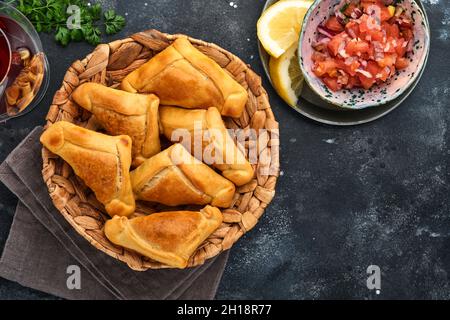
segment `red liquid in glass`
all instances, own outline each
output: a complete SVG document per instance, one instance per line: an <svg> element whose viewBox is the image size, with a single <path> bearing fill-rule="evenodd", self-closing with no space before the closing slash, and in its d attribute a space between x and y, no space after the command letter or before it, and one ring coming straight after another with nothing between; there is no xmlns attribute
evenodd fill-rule
<svg viewBox="0 0 450 320"><path fill-rule="evenodd" d="M8 43L5 37L1 32L0 35L0 84L8 72L10 61L10 51Z"/></svg>
<svg viewBox="0 0 450 320"><path fill-rule="evenodd" d="M3 72L8 72L7 77L4 82L0 87L7 87L14 82L15 79L23 68L23 66L17 56L17 49L22 48L28 48L33 56L35 54L34 49L34 45L32 39L16 21L11 18L4 16L0 16L0 27L8 39L12 54L11 63L10 68L7 61L9 54L8 45L4 38L0 40L0 80L1 82ZM0 114L5 113L6 111L6 107L5 98L3 93L4 88L0 90ZM9 72L7 71L9 66Z"/></svg>

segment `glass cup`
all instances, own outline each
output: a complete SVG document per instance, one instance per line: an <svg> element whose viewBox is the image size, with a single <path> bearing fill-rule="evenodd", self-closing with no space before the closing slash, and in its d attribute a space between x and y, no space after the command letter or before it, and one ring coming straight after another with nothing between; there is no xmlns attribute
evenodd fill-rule
<svg viewBox="0 0 450 320"><path fill-rule="evenodd" d="M11 5L0 1L0 122L4 122L8 120L25 114L35 108L43 97L48 87L49 81L49 67L47 58L43 51L42 44L38 35L32 24L24 15Z"/></svg>

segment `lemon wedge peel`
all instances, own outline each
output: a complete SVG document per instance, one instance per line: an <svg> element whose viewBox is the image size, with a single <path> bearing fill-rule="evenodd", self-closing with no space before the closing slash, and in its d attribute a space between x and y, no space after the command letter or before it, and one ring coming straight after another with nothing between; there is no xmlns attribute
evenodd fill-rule
<svg viewBox="0 0 450 320"><path fill-rule="evenodd" d="M269 72L274 87L282 99L291 106L296 107L303 85L303 75L299 65L297 53L297 43L294 43L285 53L278 58L271 57L269 63Z"/></svg>
<svg viewBox="0 0 450 320"><path fill-rule="evenodd" d="M264 11L257 24L257 34L260 41L266 51L273 57L278 58L298 40L299 35L304 16L313 2L311 1L290 1L284 0L286 1L280 1L271 6L265 11Z"/></svg>

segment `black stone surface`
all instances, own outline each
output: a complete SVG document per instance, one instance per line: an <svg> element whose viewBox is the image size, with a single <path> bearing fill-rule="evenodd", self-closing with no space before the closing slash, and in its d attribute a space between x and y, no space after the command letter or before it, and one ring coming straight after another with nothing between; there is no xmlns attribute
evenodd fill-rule
<svg viewBox="0 0 450 320"><path fill-rule="evenodd" d="M232 248L231 257L217 295L218 299L378 299L427 299L450 298L450 239L449 172L450 152L448 127L450 123L450 68L449 64L450 40L450 0L425 0L432 30L431 54L426 71L414 92L398 109L378 121L357 127L341 128L317 124L302 117L282 102L264 77L264 83L269 93L271 104L281 126L281 167L283 175L279 179L276 197L256 227ZM233 0L238 8L231 7L228 0L178 0L145 0L141 1L102 1L105 7L113 7L123 14L127 14L128 24L124 31L108 40L119 38L147 28L155 28L170 33L183 33L215 43L233 52L251 65L258 74L264 74L257 54L256 22L265 1ZM92 46L73 43L66 48L58 47L49 35L41 35L51 66L51 85L45 98L39 106L29 114L0 126L0 158L1 162L34 126L42 124L53 95L60 85L65 71L73 61L92 51ZM17 200L0 184L0 249L6 241ZM0 278L0 299L53 299L49 296ZM366 268L372 264L380 266L382 272L380 296L366 288Z"/></svg>

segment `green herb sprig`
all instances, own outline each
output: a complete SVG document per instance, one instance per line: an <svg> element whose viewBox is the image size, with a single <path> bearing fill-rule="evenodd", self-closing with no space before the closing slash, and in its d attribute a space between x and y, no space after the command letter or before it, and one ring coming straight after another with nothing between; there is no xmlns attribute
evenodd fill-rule
<svg viewBox="0 0 450 320"><path fill-rule="evenodd" d="M65 46L72 41L77 42L83 40L93 45L98 45L101 41L102 29L109 35L114 34L122 30L126 23L124 17L116 14L115 10L107 10L102 16L102 6L98 3L90 4L85 0L17 0L17 9L23 13L32 23L38 32L54 33L56 41L62 45ZM80 25L81 29L69 29L67 25L67 21L71 14L67 13L67 8L71 5L77 5L80 9Z"/></svg>

